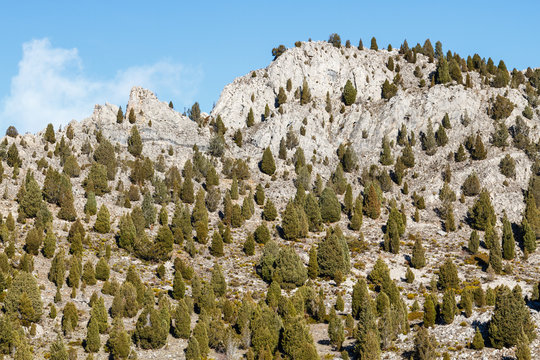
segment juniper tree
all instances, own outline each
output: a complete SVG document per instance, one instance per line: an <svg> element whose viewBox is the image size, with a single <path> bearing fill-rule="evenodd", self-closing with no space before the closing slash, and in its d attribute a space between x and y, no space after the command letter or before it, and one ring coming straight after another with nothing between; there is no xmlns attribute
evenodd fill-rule
<svg viewBox="0 0 540 360"><path fill-rule="evenodd" d="M451 289L446 289L443 296L443 302L441 308L441 315L442 319L445 324L450 324L453 322L455 315L455 309L456 307L454 291Z"/></svg>
<svg viewBox="0 0 540 360"><path fill-rule="evenodd" d="M318 274L324 277L328 277L335 279L338 272L342 275L348 274L350 267L350 258L348 245L340 229L336 228L337 229L328 229L324 240L319 243L317 253Z"/></svg>
<svg viewBox="0 0 540 360"><path fill-rule="evenodd" d="M460 281L458 276L457 269L455 265L451 259L447 259L444 263L439 269L439 276L438 285L442 290L451 289L457 289L459 285Z"/></svg>
<svg viewBox="0 0 540 360"><path fill-rule="evenodd" d="M269 147L268 147L264 150L262 159L260 163L260 170L264 173L268 175L273 175L276 169L275 162L271 151Z"/></svg>
<svg viewBox="0 0 540 360"><path fill-rule="evenodd" d="M435 154L437 150L437 144L431 120L429 118L426 132L422 137L422 146L425 151L427 155L431 156Z"/></svg>
<svg viewBox="0 0 540 360"><path fill-rule="evenodd" d="M223 246L223 240L219 232L220 231L214 231L210 248L210 254L216 257L220 257L224 255Z"/></svg>
<svg viewBox="0 0 540 360"><path fill-rule="evenodd" d="M475 229L481 230L485 230L488 225L494 226L496 220L494 211L493 207L491 203L489 192L484 188L480 193L478 198L473 206L468 212L468 216L470 220L471 226Z"/></svg>
<svg viewBox="0 0 540 360"><path fill-rule="evenodd" d="M479 236L476 230L473 230L471 233L468 243L468 249L472 254L476 254L478 252L479 246Z"/></svg>
<svg viewBox="0 0 540 360"><path fill-rule="evenodd" d="M301 105L305 105L309 103L311 100L311 94L306 78L304 78L302 86L300 103Z"/></svg>
<svg viewBox="0 0 540 360"><path fill-rule="evenodd" d="M503 223L502 246L502 255L505 260L512 260L515 255L515 242L511 225L505 212L503 219Z"/></svg>
<svg viewBox="0 0 540 360"><path fill-rule="evenodd" d="M345 104L345 105L349 106L353 104L354 103L356 99L357 91L350 80L347 80L343 92L343 100Z"/></svg>
<svg viewBox="0 0 540 360"><path fill-rule="evenodd" d="M475 350L482 350L484 347L484 340L482 335L478 327L476 327L475 334L471 343L471 347Z"/></svg>
<svg viewBox="0 0 540 360"><path fill-rule="evenodd" d="M104 203L100 208L94 225L94 230L97 232L101 234L105 234L109 232L110 232L110 215L108 209Z"/></svg>
<svg viewBox="0 0 540 360"><path fill-rule="evenodd" d="M387 137L385 136L384 135L382 142L382 150L380 156L380 160L379 160L381 164L386 166L388 165L392 165L394 161L392 155L390 148L390 145Z"/></svg>
<svg viewBox="0 0 540 360"><path fill-rule="evenodd" d="M137 126L132 126L130 134L127 141L127 149L129 153L135 157L139 157L141 155L143 147L142 139L141 139Z"/></svg>
<svg viewBox="0 0 540 360"><path fill-rule="evenodd" d="M425 301L424 300L423 323L424 327L430 327L435 325L436 315L436 310L434 302L433 304L432 295L427 295Z"/></svg>
<svg viewBox="0 0 540 360"><path fill-rule="evenodd" d="M367 190L367 193L364 189L363 212L369 217L373 219L377 219L380 215L380 210L381 204L377 192L373 183L371 183Z"/></svg>
<svg viewBox="0 0 540 360"><path fill-rule="evenodd" d="M502 256L501 245L499 240L496 236L492 241L491 247L489 249L489 265L496 274L500 274L502 270Z"/></svg>
<svg viewBox="0 0 540 360"><path fill-rule="evenodd" d="M522 240L524 249L529 253L531 253L535 251L537 246L536 241L536 237L525 216L522 219L521 228Z"/></svg>
<svg viewBox="0 0 540 360"><path fill-rule="evenodd" d="M443 56L441 57L440 57L437 65L436 74L436 82L439 84L444 84L450 82L451 80L448 63L445 57Z"/></svg>

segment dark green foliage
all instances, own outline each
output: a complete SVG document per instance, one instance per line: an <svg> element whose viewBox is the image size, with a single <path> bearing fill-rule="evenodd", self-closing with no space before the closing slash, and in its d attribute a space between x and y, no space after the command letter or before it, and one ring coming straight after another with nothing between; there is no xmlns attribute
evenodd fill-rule
<svg viewBox="0 0 540 360"><path fill-rule="evenodd" d="M63 173L67 175L72 178L79 177L81 170L76 158L72 155L71 155L66 158L63 168Z"/></svg>
<svg viewBox="0 0 540 360"><path fill-rule="evenodd" d="M343 276L348 274L350 267L350 258L348 245L339 227L334 228L336 229L328 229L325 237L323 241L319 243L317 253L318 274L324 277L328 277L335 279L338 272Z"/></svg>
<svg viewBox="0 0 540 360"><path fill-rule="evenodd" d="M33 218L37 216L40 209L41 209L43 201L41 190L38 184L33 176L27 174L26 183L20 186L24 188L24 193L22 197L23 198L19 198L19 217L23 219L28 218Z"/></svg>
<svg viewBox="0 0 540 360"><path fill-rule="evenodd" d="M357 91L350 80L347 80L343 92L343 100L345 104L345 105L349 106L353 104L354 103L356 99Z"/></svg>
<svg viewBox="0 0 540 360"><path fill-rule="evenodd" d="M497 97L493 100L493 104L490 110L491 117L495 120L501 120L505 119L510 116L515 106L509 99L501 95L497 95Z"/></svg>
<svg viewBox="0 0 540 360"><path fill-rule="evenodd" d="M97 280L106 281L109 279L110 271L107 261L105 257L101 257L98 261L95 268L95 276Z"/></svg>
<svg viewBox="0 0 540 360"><path fill-rule="evenodd" d="M490 196L488 191L484 189L481 192L477 200L473 206L468 212L468 216L472 227L479 230L485 230L488 225L494 226L496 220L494 211L493 207L491 203Z"/></svg>
<svg viewBox="0 0 540 360"><path fill-rule="evenodd" d="M382 150L380 156L380 160L379 160L381 164L386 166L388 165L392 165L394 161L390 148L390 145L387 137L385 136L384 135L382 142Z"/></svg>
<svg viewBox="0 0 540 360"><path fill-rule="evenodd" d="M130 136L128 137L127 144L127 149L129 153L135 157L139 157L141 155L143 147L142 140L138 131L137 126L132 126Z"/></svg>
<svg viewBox="0 0 540 360"><path fill-rule="evenodd" d="M270 233L267 226L264 224L260 224L256 229L254 233L254 239L257 243L262 244L266 244L270 239Z"/></svg>
<svg viewBox="0 0 540 360"><path fill-rule="evenodd" d="M451 289L446 289L443 296L443 302L441 308L441 315L442 319L445 324L450 324L453 322L455 315L455 311L456 307L454 291Z"/></svg>
<svg viewBox="0 0 540 360"><path fill-rule="evenodd" d="M472 148L471 154L471 158L474 160L482 160L486 159L487 155L487 150L484 145L481 137L480 134L477 134L473 149Z"/></svg>
<svg viewBox="0 0 540 360"><path fill-rule="evenodd" d="M540 211L537 207L535 199L532 191L528 191L525 203L526 205L524 214L530 226L535 233L537 238L540 238Z"/></svg>
<svg viewBox="0 0 540 360"><path fill-rule="evenodd" d="M156 219L157 212L151 195L149 191L144 194L143 201L141 207L143 214L145 222L145 227L149 227L155 223Z"/></svg>
<svg viewBox="0 0 540 360"><path fill-rule="evenodd" d="M332 309L330 316L329 324L328 329L328 334L331 344L334 345L338 352L339 350L340 352L342 344L345 339L344 329L342 320L337 316L334 309Z"/></svg>
<svg viewBox="0 0 540 360"><path fill-rule="evenodd" d="M103 204L100 208L94 225L94 230L99 233L101 234L105 234L109 232L110 230L110 215L107 207Z"/></svg>
<svg viewBox="0 0 540 360"><path fill-rule="evenodd" d="M448 138L446 134L445 128L444 128L441 124L435 134L435 136L436 142L439 147L441 147L445 146L448 142Z"/></svg>
<svg viewBox="0 0 540 360"><path fill-rule="evenodd" d="M502 255L505 260L512 260L515 255L515 242L513 234L512 227L505 213L503 220L503 224L502 247Z"/></svg>
<svg viewBox="0 0 540 360"><path fill-rule="evenodd" d="M481 189L480 181L479 180L477 174L474 172L468 176L464 182L461 188L464 195L467 196L475 196L479 194Z"/></svg>
<svg viewBox="0 0 540 360"><path fill-rule="evenodd" d="M25 271L21 271L13 278L13 282L7 292L4 303L6 312L29 322L38 322L40 319L43 311L43 307L41 297L41 293L35 278L31 273ZM21 309L24 309L23 305L27 307L28 303L30 306L30 311L25 311L25 315L20 313ZM22 294L25 294L25 304L22 303Z"/></svg>
<svg viewBox="0 0 540 360"><path fill-rule="evenodd" d="M7 155L6 162L9 167L16 168L20 168L22 165L22 160L19 156L19 153L17 147L15 143L12 143L7 152Z"/></svg>
<svg viewBox="0 0 540 360"><path fill-rule="evenodd" d="M90 170L83 184L87 193L90 192L94 192L96 196L101 196L106 193L110 191L107 181L107 169L103 164L94 163L90 168Z"/></svg>
<svg viewBox="0 0 540 360"><path fill-rule="evenodd" d="M243 249L244 253L248 256L250 256L254 255L255 249L255 241L253 235L254 234L249 234L244 244Z"/></svg>
<svg viewBox="0 0 540 360"><path fill-rule="evenodd" d="M341 216L341 206L332 188L326 187L323 191L319 200L319 203L321 219L325 222L335 222L340 220Z"/></svg>
<svg viewBox="0 0 540 360"><path fill-rule="evenodd" d="M440 57L437 65L436 74L436 80L437 84L444 84L449 82L452 80L450 76L448 63L445 57Z"/></svg>
<svg viewBox="0 0 540 360"><path fill-rule="evenodd" d="M85 285L94 285L96 284L95 271L93 263L89 260L84 264L83 268L82 279Z"/></svg>
<svg viewBox="0 0 540 360"><path fill-rule="evenodd" d="M435 360L437 355L436 350L437 344L436 340L434 336L429 334L429 330L423 327L418 329L418 331L414 339L414 360Z"/></svg>
<svg viewBox="0 0 540 360"><path fill-rule="evenodd" d="M378 47L377 42L375 37L373 37L372 36L371 41L370 49L373 50L377 51L378 49Z"/></svg>
<svg viewBox="0 0 540 360"><path fill-rule="evenodd" d="M279 90L277 98L277 103L278 107L287 102L287 96L283 87L280 87Z"/></svg>
<svg viewBox="0 0 540 360"><path fill-rule="evenodd" d="M420 239L416 239L413 248L411 259L411 264L415 269L419 269L425 266L426 262L425 257L425 251L422 245L422 243Z"/></svg>
<svg viewBox="0 0 540 360"><path fill-rule="evenodd" d="M65 306L63 310L63 315L61 323L62 325L62 329L65 335L70 334L77 327L79 319L76 306L72 302L68 302Z"/></svg>
<svg viewBox="0 0 540 360"><path fill-rule="evenodd" d="M269 147L267 147L264 152L263 155L262 159L260 163L260 170L264 173L268 175L273 175L276 169L275 162L271 151Z"/></svg>
<svg viewBox="0 0 540 360"><path fill-rule="evenodd" d="M489 338L492 346L496 348L511 347L515 345L519 342L522 331L526 336L526 342L532 341L535 337L535 328L533 322L531 321L529 311L521 295L521 291L511 291L507 286L499 286L496 291L495 307L493 315L488 325Z"/></svg>
<svg viewBox="0 0 540 360"><path fill-rule="evenodd" d="M458 289L460 282L458 275L456 266L451 259L447 259L441 267L440 266L439 273L438 285L442 290L451 289Z"/></svg>
<svg viewBox="0 0 540 360"><path fill-rule="evenodd" d="M531 253L535 251L537 246L536 241L536 237L526 218L527 217L523 217L521 225L521 230L523 245L524 249L529 253Z"/></svg>
<svg viewBox="0 0 540 360"><path fill-rule="evenodd" d="M62 337L58 333L56 340L51 344L50 349L50 360L68 360L68 354L65 347Z"/></svg>
<svg viewBox="0 0 540 360"><path fill-rule="evenodd" d="M425 300L424 304L423 319L424 327L430 327L435 325L436 315L436 310L434 302L433 304L432 296L428 295Z"/></svg>
<svg viewBox="0 0 540 360"><path fill-rule="evenodd" d="M398 89L396 85L390 82L386 79L382 86L381 94L382 98L388 100L392 98L392 97L396 95Z"/></svg>
<svg viewBox="0 0 540 360"><path fill-rule="evenodd" d="M475 334L473 339L471 343L471 348L477 350L482 350L484 347L484 340L482 335L478 327L476 327Z"/></svg>
<svg viewBox="0 0 540 360"><path fill-rule="evenodd" d="M504 158L502 158L499 164L500 173L509 178L516 178L515 161L508 153Z"/></svg>
<svg viewBox="0 0 540 360"><path fill-rule="evenodd" d="M134 342L143 349L158 349L165 345L169 327L168 319L164 319L159 310L152 307L146 307L138 317L134 334Z"/></svg>
<svg viewBox="0 0 540 360"><path fill-rule="evenodd" d="M306 78L304 78L302 87L301 92L300 104L303 105L304 105L308 104L311 100L311 95L310 91Z"/></svg>
<svg viewBox="0 0 540 360"><path fill-rule="evenodd" d="M283 236L286 240L295 240L299 237L300 227L300 222L299 218L295 204L291 201L289 201L284 212L282 216L282 223L281 225Z"/></svg>
<svg viewBox="0 0 540 360"><path fill-rule="evenodd" d="M479 244L480 240L479 241L479 236L476 230L473 230L471 233L468 244L468 249L472 254L476 254L477 253L479 248Z"/></svg>
<svg viewBox="0 0 540 360"><path fill-rule="evenodd" d="M373 183L371 183L367 190L367 193L364 189L363 209L364 213L369 217L373 219L377 219L380 215L380 209L381 205L379 197Z"/></svg>
<svg viewBox="0 0 540 360"><path fill-rule="evenodd" d="M114 146L107 140L102 138L99 144L94 153L94 158L97 163L105 166L108 181L109 180L114 180L117 168L117 161ZM97 190L95 195L98 195Z"/></svg>
<svg viewBox="0 0 540 360"><path fill-rule="evenodd" d="M124 359L128 358L129 354L130 354L131 340L127 332L125 331L123 323L121 319L115 319L107 344L110 354L113 360Z"/></svg>
<svg viewBox="0 0 540 360"><path fill-rule="evenodd" d="M97 322L98 321L93 318L92 318L89 323L87 331L87 336L85 340L85 348L87 352L98 352L101 345L99 334L99 326Z"/></svg>
<svg viewBox="0 0 540 360"><path fill-rule="evenodd" d="M329 43L333 45L334 47L339 48L341 47L341 40L340 36L336 33L332 33L329 37L328 42Z"/></svg>
<svg viewBox="0 0 540 360"><path fill-rule="evenodd" d="M246 122L247 127L250 127L254 125L254 115L253 110L254 109L250 108L248 114Z"/></svg>
<svg viewBox="0 0 540 360"><path fill-rule="evenodd" d="M274 60L275 60L284 53L287 49L284 45L279 45L277 48L273 48L272 51L272 56L274 56Z"/></svg>
<svg viewBox="0 0 540 360"><path fill-rule="evenodd" d="M211 283L214 293L217 297L221 297L226 294L227 286L226 279L225 279L221 266L218 265L220 264L215 263L212 269L211 276Z"/></svg>
<svg viewBox="0 0 540 360"><path fill-rule="evenodd" d="M40 248L43 241L43 232L41 229L33 228L27 234L25 240L25 249L27 253L34 255L38 255L39 248Z"/></svg>
<svg viewBox="0 0 540 360"><path fill-rule="evenodd" d="M53 259L51 263L51 267L50 267L48 275L48 279L55 284L58 289L62 288L65 280L65 271L66 271L64 250L60 249L59 251Z"/></svg>
<svg viewBox="0 0 540 360"><path fill-rule="evenodd" d="M454 158L456 162L461 162L467 159L467 155L464 148L462 144L460 144L460 145L457 152L455 153Z"/></svg>
<svg viewBox="0 0 540 360"><path fill-rule="evenodd" d="M263 206L265 202L265 195L264 190L261 184L258 184L256 188L254 199L255 198L256 205Z"/></svg>
<svg viewBox="0 0 540 360"><path fill-rule="evenodd" d="M312 246L309 253L309 259L307 271L309 279L316 279L319 274L319 270L317 257L318 257L317 253L317 249L313 246Z"/></svg>
<svg viewBox="0 0 540 360"><path fill-rule="evenodd" d="M493 271L497 274L500 274L502 270L502 254L501 245L499 240L496 236L491 240L491 244L489 247L489 265ZM487 244L487 239L486 242Z"/></svg>
<svg viewBox="0 0 540 360"><path fill-rule="evenodd" d="M223 246L223 240L221 236L218 231L214 231L210 248L210 254L216 257L220 257L224 255Z"/></svg>
<svg viewBox="0 0 540 360"><path fill-rule="evenodd" d="M436 144L437 146L437 144L431 120L429 119L427 128L426 133L421 134L422 146L422 147L425 151L427 155L431 156L435 154L437 150Z"/></svg>

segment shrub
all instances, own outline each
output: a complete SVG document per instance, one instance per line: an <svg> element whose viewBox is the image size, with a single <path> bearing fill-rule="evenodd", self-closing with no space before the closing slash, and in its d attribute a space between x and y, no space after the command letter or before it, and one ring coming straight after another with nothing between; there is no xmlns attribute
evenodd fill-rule
<svg viewBox="0 0 540 360"><path fill-rule="evenodd" d="M515 165L515 161L508 153L504 158L502 158L499 164L499 169L502 175L503 174L505 177L510 178L515 178L516 174Z"/></svg>
<svg viewBox="0 0 540 360"><path fill-rule="evenodd" d="M467 196L475 196L479 194L481 189L480 182L475 172L474 172L468 176L464 182L461 188L464 195Z"/></svg>
<svg viewBox="0 0 540 360"><path fill-rule="evenodd" d="M491 117L495 120L502 120L508 118L512 112L515 106L509 99L498 94L493 103L490 113Z"/></svg>
<svg viewBox="0 0 540 360"><path fill-rule="evenodd" d="M6 131L5 135L13 138L17 137L19 135L17 129L13 126L9 126L6 130Z"/></svg>
<svg viewBox="0 0 540 360"><path fill-rule="evenodd" d="M396 85L392 83L390 83L387 78L382 86L381 94L382 98L388 100L392 98L392 97L396 95L398 89Z"/></svg>
<svg viewBox="0 0 540 360"><path fill-rule="evenodd" d="M261 244L265 244L269 241L271 237L268 228L265 224L260 224L256 229L254 233L254 239L257 243Z"/></svg>
<svg viewBox="0 0 540 360"><path fill-rule="evenodd" d="M341 40L340 36L336 33L332 33L329 37L328 42L329 43L333 45L334 47L339 48L341 47Z"/></svg>

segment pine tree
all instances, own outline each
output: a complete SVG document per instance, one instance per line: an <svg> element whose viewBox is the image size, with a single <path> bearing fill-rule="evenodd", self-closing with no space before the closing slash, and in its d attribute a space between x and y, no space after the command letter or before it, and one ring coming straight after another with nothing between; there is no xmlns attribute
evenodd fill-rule
<svg viewBox="0 0 540 360"><path fill-rule="evenodd" d="M110 215L108 209L104 203L100 208L94 225L94 230L99 233L101 234L105 234L110 232Z"/></svg>
<svg viewBox="0 0 540 360"><path fill-rule="evenodd" d="M277 103L278 107L287 102L287 96L283 87L280 87L278 93L277 99Z"/></svg>
<svg viewBox="0 0 540 360"><path fill-rule="evenodd" d="M42 250L44 257L49 259L53 257L56 249L56 236L53 231L51 226L47 231L44 242Z"/></svg>
<svg viewBox="0 0 540 360"><path fill-rule="evenodd" d="M466 160L467 156L465 150L462 143L460 145L457 152L455 154L454 158L456 162L461 162L465 160Z"/></svg>
<svg viewBox="0 0 540 360"><path fill-rule="evenodd" d="M202 360L198 342L195 336L191 336L189 339L188 344L185 350L185 356L186 360Z"/></svg>
<svg viewBox="0 0 540 360"><path fill-rule="evenodd" d="M260 163L260 170L264 173L268 175L273 175L276 169L274 158L271 151L269 147L267 147L264 152L263 155L262 159Z"/></svg>
<svg viewBox="0 0 540 360"><path fill-rule="evenodd" d="M357 91L352 84L351 80L347 80L343 92L343 98L345 105L349 106L353 104L354 103L356 99Z"/></svg>
<svg viewBox="0 0 540 360"><path fill-rule="evenodd" d="M77 327L78 323L78 318L77 309L72 302L68 302L65 306L63 310L63 315L61 323L64 334L69 334Z"/></svg>

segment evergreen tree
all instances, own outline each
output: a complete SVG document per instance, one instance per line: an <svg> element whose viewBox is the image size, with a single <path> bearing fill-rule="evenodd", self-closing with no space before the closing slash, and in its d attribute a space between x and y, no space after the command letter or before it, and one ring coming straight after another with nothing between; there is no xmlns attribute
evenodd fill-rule
<svg viewBox="0 0 540 360"><path fill-rule="evenodd" d="M283 214L282 219L282 223L281 225L283 233L283 237L287 240L296 240L299 235L299 227L300 227L298 215L296 207L292 201L289 201Z"/></svg>
<svg viewBox="0 0 540 360"><path fill-rule="evenodd" d="M218 231L214 231L212 238L212 240L210 250L211 255L215 256L216 257L220 257L224 255L223 246L223 241L221 236Z"/></svg>
<svg viewBox="0 0 540 360"><path fill-rule="evenodd" d="M124 359L128 358L129 354L130 354L131 340L127 332L125 331L122 319L118 318L114 320L112 329L107 344L111 357L115 360Z"/></svg>
<svg viewBox="0 0 540 360"><path fill-rule="evenodd" d="M328 328L328 334L331 344L335 346L337 351L340 351L343 341L345 340L343 323L341 319L337 316L333 308L331 311L329 323Z"/></svg>
<svg viewBox="0 0 540 360"><path fill-rule="evenodd" d="M381 97L384 99L388 100L392 98L392 97L396 95L398 89L396 85L395 84L390 82L386 79L382 86L381 93Z"/></svg>
<svg viewBox="0 0 540 360"><path fill-rule="evenodd" d="M460 144L460 145L457 152L455 154L454 158L456 162L461 162L465 160L466 160L467 156L464 148L462 144Z"/></svg>
<svg viewBox="0 0 540 360"><path fill-rule="evenodd" d="M422 245L422 244L421 240L417 238L415 241L412 252L411 259L411 264L415 269L419 269L425 266L426 262L425 257L425 251Z"/></svg>
<svg viewBox="0 0 540 360"><path fill-rule="evenodd" d="M526 199L526 203L524 215L529 225L536 234L536 238L540 238L540 211L537 207L536 203L535 198L532 193L532 191L528 191Z"/></svg>
<svg viewBox="0 0 540 360"><path fill-rule="evenodd" d="M460 281L458 276L457 269L455 265L451 259L447 259L441 266L439 270L439 276L438 285L442 290L451 289L457 289L459 285Z"/></svg>
<svg viewBox="0 0 540 360"><path fill-rule="evenodd" d="M101 345L99 333L99 327L96 319L91 318L87 330L87 336L85 340L85 345L86 351L91 352L98 352Z"/></svg>
<svg viewBox="0 0 540 360"><path fill-rule="evenodd" d="M429 329L422 327L418 331L414 339L414 359L423 360L432 360L436 358L436 349L437 343L433 335L429 335Z"/></svg>
<svg viewBox="0 0 540 360"><path fill-rule="evenodd" d="M444 293L442 306L441 309L441 313L442 319L445 324L450 324L453 322L455 314L455 309L456 307L454 291L451 289L446 289Z"/></svg>
<svg viewBox="0 0 540 360"><path fill-rule="evenodd" d="M445 146L448 142L448 138L446 134L445 128L441 125L439 125L439 127L435 134L435 136L436 142L439 147L441 147Z"/></svg>
<svg viewBox="0 0 540 360"><path fill-rule="evenodd" d="M204 322L199 320L195 326L193 330L193 335L197 340L199 345L199 349L201 354L201 357L206 358L209 352L209 342L208 335L207 326Z"/></svg>
<svg viewBox="0 0 540 360"><path fill-rule="evenodd" d="M32 175L27 175L26 184L23 184L25 191L23 196L20 200L19 207L19 215L22 219L29 218L35 218L39 211L42 206L43 200L41 189Z"/></svg>
<svg viewBox="0 0 540 360"><path fill-rule="evenodd" d="M388 139L385 135L382 141L382 151L380 155L380 160L379 160L381 164L386 166L388 165L392 165L394 161L391 153L390 146Z"/></svg>
<svg viewBox="0 0 540 360"><path fill-rule="evenodd" d="M474 160L482 160L486 159L487 155L487 150L484 145L481 137L480 134L477 134L475 142L474 147L471 152L471 158Z"/></svg>
<svg viewBox="0 0 540 360"><path fill-rule="evenodd" d="M488 191L484 189L481 192L477 200L471 209L469 210L468 215L472 228L480 230L485 230L488 225L494 226L496 220L494 211L493 207L491 203L490 196Z"/></svg>
<svg viewBox="0 0 540 360"><path fill-rule="evenodd" d="M50 349L50 360L68 360L68 354L65 347L62 337L58 334L56 340L51 344Z"/></svg>
<svg viewBox="0 0 540 360"><path fill-rule="evenodd" d="M110 274L110 270L107 261L105 257L101 257L98 261L96 265L95 272L95 276L97 280L106 281L109 279Z"/></svg>
<svg viewBox="0 0 540 360"><path fill-rule="evenodd" d="M273 175L276 169L275 162L271 151L269 147L267 147L264 152L263 155L260 165L260 170L264 173L268 175Z"/></svg>
<svg viewBox="0 0 540 360"><path fill-rule="evenodd" d="M186 360L202 360L198 342L195 336L191 336L189 339L188 344L185 350L185 356Z"/></svg>
<svg viewBox="0 0 540 360"><path fill-rule="evenodd" d="M44 242L42 250L44 257L49 259L53 257L56 249L56 236L53 231L51 226L47 231Z"/></svg>
<svg viewBox="0 0 540 360"><path fill-rule="evenodd" d="M63 315L61 323L62 325L62 329L65 335L70 333L77 327L78 323L78 318L77 309L72 302L68 302L65 306L63 310Z"/></svg>
<svg viewBox="0 0 540 360"><path fill-rule="evenodd" d="M283 87L280 87L278 93L277 99L277 103L278 107L287 102L287 96Z"/></svg>
<svg viewBox="0 0 540 360"><path fill-rule="evenodd" d="M156 219L157 212L151 195L149 191L144 194L143 201L141 207L143 214L145 222L145 227L149 227L155 223ZM99 213L98 216L99 218Z"/></svg>
<svg viewBox="0 0 540 360"><path fill-rule="evenodd" d="M435 154L437 150L436 144L437 146L437 144L432 124L431 119L429 119L427 129L425 134L423 134L422 139L422 146L425 151L427 155L431 156Z"/></svg>
<svg viewBox="0 0 540 360"><path fill-rule="evenodd" d="M309 259L307 271L309 279L316 279L319 274L319 270L317 256L317 250L315 246L312 246L309 253Z"/></svg>
<svg viewBox="0 0 540 360"><path fill-rule="evenodd" d="M25 311L25 316L24 320L30 322L38 322L40 319L43 312L43 306L41 296L41 292L37 284L35 277L30 273L26 271L19 271L14 277L5 297L4 304L4 308L9 315L17 315L21 316L20 311L22 307L22 299L23 292L28 300L25 305L30 304L32 309Z"/></svg>
<svg viewBox="0 0 540 360"><path fill-rule="evenodd" d="M473 339L471 343L471 347L476 350L482 350L484 347L484 340L482 335L478 327L476 327L475 334Z"/></svg>
<svg viewBox="0 0 540 360"><path fill-rule="evenodd" d="M105 234L110 232L110 215L108 209L104 203L100 208L94 225L94 230L99 233L101 234Z"/></svg>
<svg viewBox="0 0 540 360"><path fill-rule="evenodd" d="M435 325L436 315L436 310L431 296L429 295L428 295L425 300L424 304L423 319L424 327L430 327Z"/></svg>
<svg viewBox="0 0 540 360"><path fill-rule="evenodd" d="M61 289L64 283L65 279L65 273L66 269L65 264L65 257L64 250L60 249L59 251L53 259L51 263L51 266L49 271L48 276L49 281L53 282L57 288Z"/></svg>
<svg viewBox="0 0 540 360"><path fill-rule="evenodd" d="M445 57L443 56L439 58L439 61L437 65L436 76L436 82L439 84L444 84L450 82L451 80L448 63Z"/></svg>
<svg viewBox="0 0 540 360"><path fill-rule="evenodd" d="M91 191L87 194L87 201L84 208L84 212L89 215L95 215L97 212L97 204L95 196L95 192Z"/></svg>
<svg viewBox="0 0 540 360"><path fill-rule="evenodd" d="M138 131L137 126L132 126L130 136L128 137L127 144L127 149L129 153L135 157L140 157L141 153L142 153L143 145L142 140Z"/></svg>
<svg viewBox="0 0 540 360"><path fill-rule="evenodd" d="M353 104L354 103L356 99L357 91L352 84L351 80L347 80L343 92L343 100L345 104L345 105L349 106Z"/></svg>
<svg viewBox="0 0 540 360"><path fill-rule="evenodd" d="M501 273L502 269L502 254L501 247L499 239L495 237L492 241L491 247L489 249L489 264L493 271L497 274Z"/></svg>
<svg viewBox="0 0 540 360"><path fill-rule="evenodd" d="M310 91L306 78L304 78L301 93L300 105L305 105L309 103L311 100L311 95Z"/></svg>
<svg viewBox="0 0 540 360"><path fill-rule="evenodd" d="M176 300L179 300L184 298L185 292L185 285L181 271L177 269L174 273L173 287L172 292L172 298Z"/></svg>
<svg viewBox="0 0 540 360"><path fill-rule="evenodd" d="M247 127L250 127L254 125L254 113L252 108L250 108L248 114L246 122Z"/></svg>
<svg viewBox="0 0 540 360"><path fill-rule="evenodd" d="M336 228L337 229L328 229L325 237L323 241L318 244L317 254L318 274L324 277L328 277L335 279L339 271L342 276L348 274L350 267L350 258L348 245L340 229Z"/></svg>
<svg viewBox="0 0 540 360"><path fill-rule="evenodd" d="M323 221L332 223L340 220L341 216L341 206L332 188L326 187L323 191L319 200L320 214Z"/></svg>
<svg viewBox="0 0 540 360"><path fill-rule="evenodd" d="M55 134L53 126L50 122L47 126L44 136L44 139L48 142L52 144L56 142Z"/></svg>
<svg viewBox="0 0 540 360"><path fill-rule="evenodd" d="M376 189L375 191L375 187L372 182L366 192L364 192L363 206L363 210L365 214L369 217L373 219L377 219L380 215L380 209L381 205Z"/></svg>
<svg viewBox="0 0 540 360"><path fill-rule="evenodd" d="M478 252L479 246L479 236L476 230L473 230L471 233L468 244L468 249L472 254L476 254Z"/></svg>
<svg viewBox="0 0 540 360"><path fill-rule="evenodd" d="M191 323L190 314L184 300L180 300L175 310L173 318L174 323L173 332L173 336L180 338L187 339L190 334L190 325Z"/></svg>
<svg viewBox="0 0 540 360"><path fill-rule="evenodd" d="M378 49L378 47L377 42L375 37L372 37L371 40L371 44L370 49L373 50L377 51Z"/></svg>
<svg viewBox="0 0 540 360"><path fill-rule="evenodd" d="M515 255L515 242L513 234L511 225L505 212L503 222L502 248L502 255L505 260L512 260Z"/></svg>
<svg viewBox="0 0 540 360"><path fill-rule="evenodd" d="M521 295L521 291L511 291L508 287L504 286L497 287L494 312L488 326L488 332L491 345L498 349L505 347L512 347L518 343L523 332L528 341L534 339L535 335L534 326L530 318L529 311Z"/></svg>
<svg viewBox="0 0 540 360"><path fill-rule="evenodd" d="M521 231L523 242L523 246L525 250L529 253L535 252L536 248L536 237L532 229L529 225L527 220L525 216L524 218L523 216L521 226Z"/></svg>

